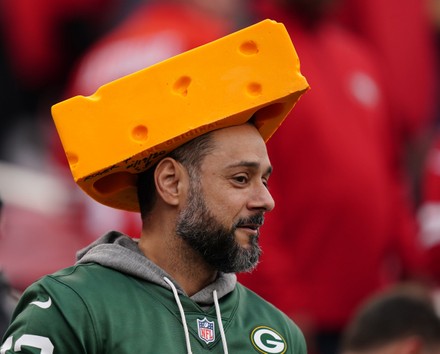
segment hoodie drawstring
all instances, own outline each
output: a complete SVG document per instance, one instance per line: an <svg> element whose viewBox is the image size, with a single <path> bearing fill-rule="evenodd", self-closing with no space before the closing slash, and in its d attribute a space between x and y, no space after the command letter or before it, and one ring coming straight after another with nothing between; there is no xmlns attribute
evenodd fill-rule
<svg viewBox="0 0 440 354"><path fill-rule="evenodd" d="M228 354L228 349L227 345L226 338L222 322L220 308L217 295L217 291L215 290L214 289L213 294L214 302L216 311L217 319L218 324L221 337L224 350L224 354Z"/></svg>
<svg viewBox="0 0 440 354"><path fill-rule="evenodd" d="M177 290L174 284L166 277L164 277L164 279L170 286L172 290L177 304L180 312L181 318L183 324L185 336L187 351L188 354L192 354L192 352L190 342L189 333L186 320L185 314L178 295Z"/></svg>
<svg viewBox="0 0 440 354"><path fill-rule="evenodd" d="M174 284L166 277L162 278L170 285L180 312L182 322L184 329L185 338L187 350L187 354L192 354L192 352L188 328L183 308L176 288ZM226 338L222 322L220 308L218 300L217 292L218 291L214 290L213 295L216 313L217 319L218 324L224 350L224 354L228 354L228 350L227 345Z"/></svg>

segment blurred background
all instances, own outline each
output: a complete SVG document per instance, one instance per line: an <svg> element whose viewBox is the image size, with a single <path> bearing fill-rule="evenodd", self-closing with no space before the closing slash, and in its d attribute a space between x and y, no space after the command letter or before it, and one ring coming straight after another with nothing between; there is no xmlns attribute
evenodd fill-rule
<svg viewBox="0 0 440 354"><path fill-rule="evenodd" d="M296 321L306 335L310 354L337 353L342 332L361 303L378 292L401 283L416 283L425 287L435 301L440 277L440 0L148 0L0 0L0 197L2 201L0 245L1 296L13 298L39 277L75 263L75 252L112 228L138 238L141 223L137 214L115 210L90 200L74 183L50 114L51 105L74 95L90 95L102 84L267 18L286 24L300 58L302 71L312 87L267 145L275 171L269 185L278 206L267 218L261 240L264 253L256 272L239 276L239 280L284 311ZM7 317L11 309L10 298L2 316Z"/></svg>

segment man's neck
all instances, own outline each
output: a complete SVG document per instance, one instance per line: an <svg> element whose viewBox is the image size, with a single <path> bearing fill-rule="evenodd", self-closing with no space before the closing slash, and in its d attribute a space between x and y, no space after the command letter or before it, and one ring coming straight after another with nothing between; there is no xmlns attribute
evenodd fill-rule
<svg viewBox="0 0 440 354"><path fill-rule="evenodd" d="M139 245L140 250L153 262L168 273L178 283L188 296L191 296L198 292L214 281L217 276L217 271L207 264L202 257L182 240L178 236L172 235L167 236L163 235L157 236L148 234L143 232Z"/></svg>

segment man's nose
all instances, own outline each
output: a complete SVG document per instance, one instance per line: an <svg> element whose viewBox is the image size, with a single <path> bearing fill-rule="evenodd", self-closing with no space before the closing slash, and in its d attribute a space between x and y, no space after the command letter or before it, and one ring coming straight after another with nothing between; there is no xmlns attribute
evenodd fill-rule
<svg viewBox="0 0 440 354"><path fill-rule="evenodd" d="M258 209L263 210L267 212L272 210L275 206L275 203L273 198L266 185L262 184L258 186L258 187L254 192L254 194L250 201L249 206L251 209Z"/></svg>

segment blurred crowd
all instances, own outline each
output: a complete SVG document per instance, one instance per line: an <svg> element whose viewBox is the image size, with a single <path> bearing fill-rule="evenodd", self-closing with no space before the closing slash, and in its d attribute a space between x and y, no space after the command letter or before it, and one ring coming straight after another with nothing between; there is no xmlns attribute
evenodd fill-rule
<svg viewBox="0 0 440 354"><path fill-rule="evenodd" d="M291 316L305 333L310 354L336 354L339 350L343 332L361 304L374 295L397 284L416 283L425 287L435 303L440 281L440 0L143 0L0 0L0 197L3 201L0 244L0 270L12 289L21 291L37 278L74 262L76 251L108 230L115 229L134 237L139 235L140 223L138 215L105 207L91 200L74 184L50 114L51 105L73 95L90 95L102 84L218 38L266 18L285 23L301 61L301 69L312 88L300 101L282 127L267 144L274 171L269 185L277 206L267 217L261 236L263 255L256 272L239 276L239 280Z"/></svg>

